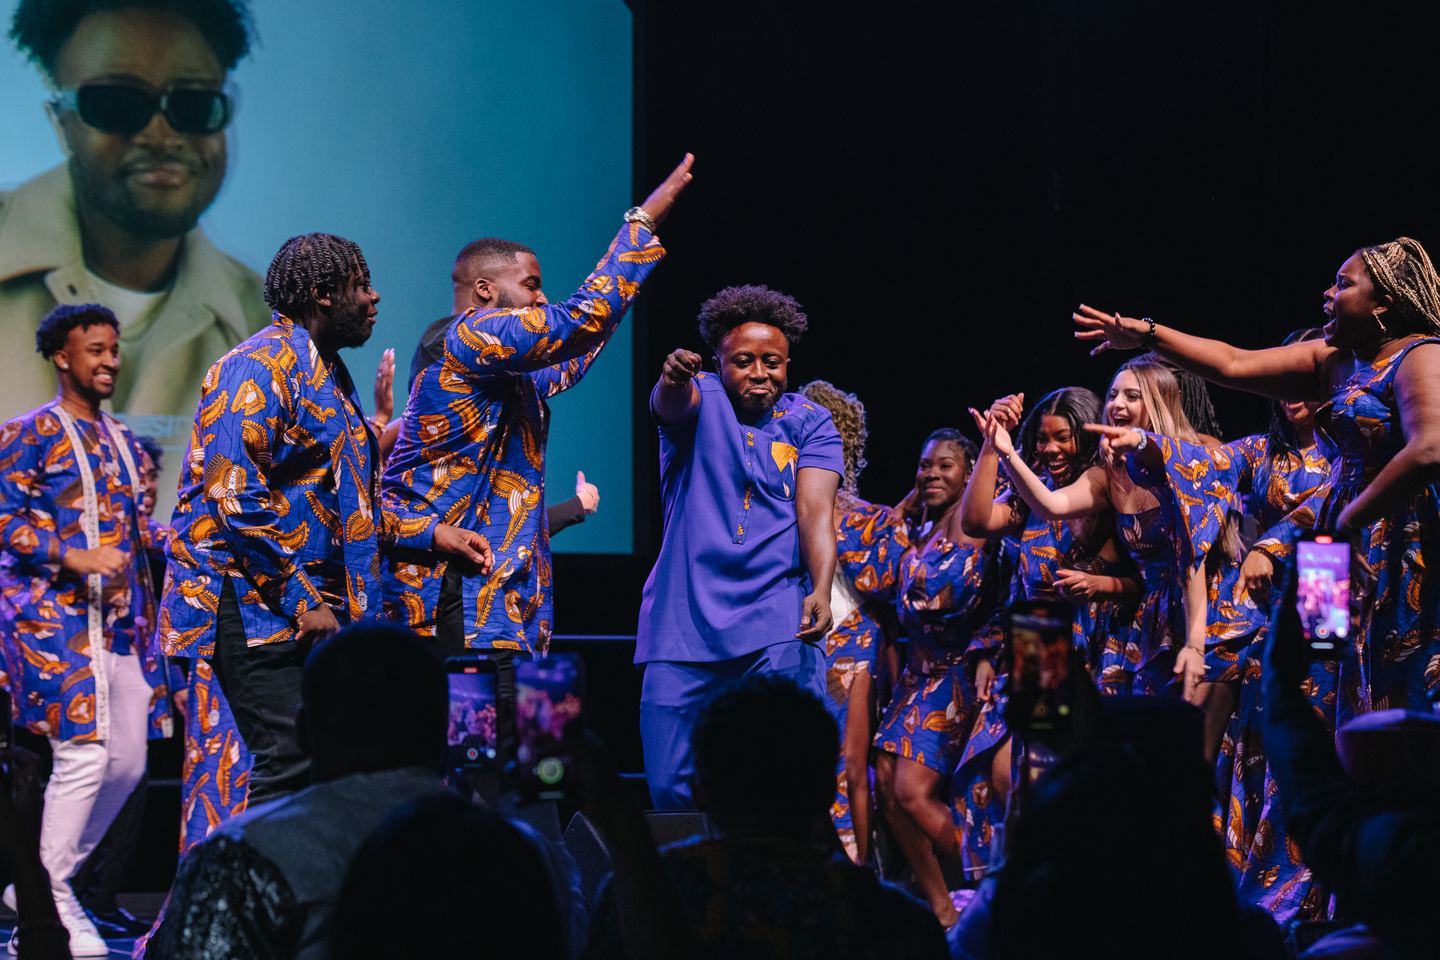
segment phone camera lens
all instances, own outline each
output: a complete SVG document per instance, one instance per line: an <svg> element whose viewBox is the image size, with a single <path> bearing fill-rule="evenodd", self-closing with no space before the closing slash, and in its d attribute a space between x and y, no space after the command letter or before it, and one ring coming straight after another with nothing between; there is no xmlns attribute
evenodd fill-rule
<svg viewBox="0 0 1440 960"><path fill-rule="evenodd" d="M552 785L560 782L564 774L564 763L557 757L548 757L541 760L535 769L537 777L545 784Z"/></svg>

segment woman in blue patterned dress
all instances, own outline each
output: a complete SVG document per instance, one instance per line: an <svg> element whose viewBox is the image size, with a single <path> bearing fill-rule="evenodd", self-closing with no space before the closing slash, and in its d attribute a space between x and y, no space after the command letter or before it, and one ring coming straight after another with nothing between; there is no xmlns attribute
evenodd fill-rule
<svg viewBox="0 0 1440 960"><path fill-rule="evenodd" d="M1341 665L1336 720L1341 725L1357 713L1393 707L1425 708L1440 682L1440 578L1433 572L1440 559L1440 283L1428 254L1416 240L1404 238L1359 250L1345 261L1325 296L1325 339L1260 350L1241 350L1222 342L1189 336L1147 320L1112 316L1084 306L1075 315L1081 339L1098 341L1095 351L1151 346L1155 351L1211 381L1285 401L1322 401L1317 419L1339 450L1329 481L1258 545L1288 564L1294 540L1307 523L1349 539L1356 547L1351 582L1359 587L1359 630Z"/></svg>
<svg viewBox="0 0 1440 960"><path fill-rule="evenodd" d="M909 632L907 660L877 735L876 780L882 810L925 895L943 925L948 928L958 919L934 850L960 858L968 874L983 873L989 862L988 847L995 811L987 796L956 828L956 818L942 797L947 782L956 769L974 719L973 668L997 643L991 622L1000 586L997 565L999 541L969 537L961 531L959 502L976 455L975 445L955 430L945 429L934 432L923 446L914 489L896 509L907 521L910 547L901 558L897 605L901 621Z"/></svg>
<svg viewBox="0 0 1440 960"><path fill-rule="evenodd" d="M1015 452L1009 433L999 418L988 413L975 418L1004 463L1017 491L1036 515L1047 521L1065 521L1094 516L1113 509L1116 529L1138 567L1145 589L1122 648L1115 644L1100 652L1100 684L1112 692L1161 693L1174 675L1180 679L1185 699L1192 699L1204 673L1205 606L1204 551L1193 543L1176 501L1135 482L1123 456L1106 456L1107 441L1102 441L1102 462L1084 470L1069 484L1052 490ZM1197 442L1182 408L1177 380L1165 366L1139 358L1122 365L1109 387L1104 415L1106 424Z"/></svg>
<svg viewBox="0 0 1440 960"><path fill-rule="evenodd" d="M1123 652L1135 607L1144 589L1132 562L1117 541L1113 509L1070 520L1049 521L1033 511L999 476L999 452L989 438L982 447L962 500L962 529L970 536L1013 540L1016 557L1009 589L1009 600L1062 600L1075 605L1073 641L1093 667L1097 680L1103 650ZM1021 424L1023 393L996 400L989 412L1008 430L1019 425L1020 457L1052 490L1065 486L1099 463L1099 438L1082 427L1101 418L1101 399L1083 387L1066 387L1046 395ZM1005 803L1011 772L1012 742L1004 717L1006 681L999 657L977 664L976 698L985 704L981 719L969 739L951 791L957 795L972 795L980 782L988 779L998 803ZM984 419L972 409L978 423Z"/></svg>
<svg viewBox="0 0 1440 960"><path fill-rule="evenodd" d="M904 526L888 507L871 504L858 497L858 476L865 466L866 423L864 406L857 397L818 379L799 388L799 394L829 410L843 443L845 473L835 501L834 516L837 541L837 563L832 585L831 610L835 626L825 638L827 706L841 730L841 753L837 766L837 793L830 815L845 849L855 863L865 864L870 857L872 819L870 752L878 724L879 691L888 695L898 671L895 642L898 631L894 605L899 558L907 545Z"/></svg>
<svg viewBox="0 0 1440 960"><path fill-rule="evenodd" d="M1261 671L1259 655L1266 633L1263 623L1255 633L1241 634L1248 616L1236 612L1255 608L1263 619L1284 593L1284 581L1272 583L1273 562L1262 540L1240 568L1227 567L1210 579L1208 628L1213 645L1207 650L1207 680L1218 714L1229 718L1225 727L1211 730L1207 748L1217 754L1217 827L1225 840L1228 860L1242 895L1271 911L1280 923L1323 916L1326 897L1287 839L1264 751L1260 706ZM1206 449L1180 443L1169 444L1164 481L1181 494L1189 493L1210 505L1231 512L1243 504L1262 538L1329 479L1328 440L1314 427L1318 402L1272 403L1270 431ZM1338 666L1333 660L1313 663L1306 691L1314 709L1333 729ZM1287 337L1286 344L1318 339L1320 331L1306 328Z"/></svg>

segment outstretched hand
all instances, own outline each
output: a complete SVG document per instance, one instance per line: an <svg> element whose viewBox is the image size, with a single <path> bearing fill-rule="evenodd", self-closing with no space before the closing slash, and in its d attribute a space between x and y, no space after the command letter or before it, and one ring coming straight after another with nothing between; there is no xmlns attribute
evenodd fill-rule
<svg viewBox="0 0 1440 960"><path fill-rule="evenodd" d="M648 197L641 207L657 226L665 219L678 195L693 178L690 170L694 160L693 154L687 153L682 161L671 173Z"/></svg>
<svg viewBox="0 0 1440 960"><path fill-rule="evenodd" d="M981 413L974 408L968 408L982 436L984 443L990 446L1003 458L1008 458L1014 451L1013 445L1009 431L1001 424L1001 420L991 412Z"/></svg>
<svg viewBox="0 0 1440 960"><path fill-rule="evenodd" d="M1101 451L1103 456L1109 459L1139 447L1145 438L1144 432L1133 428L1093 423L1083 424L1083 430L1101 434Z"/></svg>
<svg viewBox="0 0 1440 960"><path fill-rule="evenodd" d="M702 359L699 354L681 348L676 350L666 358L662 367L662 380L669 384L677 387L686 385L701 369Z"/></svg>
<svg viewBox="0 0 1440 960"><path fill-rule="evenodd" d="M1143 346L1150 332L1150 324L1140 319L1123 317L1118 313L1111 315L1082 304L1072 316L1078 328L1075 333L1076 339L1099 342L1091 351L1091 355L1113 350L1137 349Z"/></svg>

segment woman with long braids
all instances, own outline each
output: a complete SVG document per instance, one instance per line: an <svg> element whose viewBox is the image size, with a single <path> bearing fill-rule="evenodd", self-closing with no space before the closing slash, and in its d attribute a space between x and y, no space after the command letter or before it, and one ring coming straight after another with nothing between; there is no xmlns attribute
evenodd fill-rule
<svg viewBox="0 0 1440 960"><path fill-rule="evenodd" d="M1210 545L1191 540L1186 521L1173 497L1160 497L1133 479L1123 458L1107 456L1109 442L1101 441L1102 462L1081 471L1071 483L1052 490L1015 451L1008 431L996 415L973 413L985 436L1004 462L1016 491L1044 521L1064 521L1093 517L1113 509L1115 526L1139 568L1145 589L1123 648L1101 651L1100 674L1102 685L1114 692L1160 693L1173 675L1180 677L1184 698L1192 700L1204 674L1205 584L1202 560ZM1140 430L1148 429L1194 443L1198 440L1181 407L1178 382L1165 366L1139 358L1121 366L1110 386L1104 416L1105 424Z"/></svg>
<svg viewBox="0 0 1440 960"><path fill-rule="evenodd" d="M868 503L858 497L858 476L866 465L865 448L868 435L864 407L858 398L821 379L802 386L797 392L829 411L843 442L844 477L836 496L834 512L838 558L832 585L831 610L835 626L823 641L826 660L826 704L841 730L841 755L838 762L836 799L831 809L832 821L849 856L863 865L870 859L872 827L870 753L878 722L878 692L888 694L898 669L895 644L898 628L894 604L899 560L907 545L904 527L889 508Z"/></svg>
<svg viewBox="0 0 1440 960"><path fill-rule="evenodd" d="M986 790L978 797L953 797L956 813L940 797L946 781L954 774L966 744L976 704L972 677L976 661L989 658L999 644L992 621L999 590L998 541L967 536L961 529L959 503L977 452L974 444L954 429L936 430L923 444L914 489L895 510L906 522L910 547L901 558L897 608L909 635L907 660L877 734L876 779L882 810L926 897L943 926L950 928L958 918L935 852L959 857L968 875L977 876L988 868L991 826L1003 814Z"/></svg>
<svg viewBox="0 0 1440 960"><path fill-rule="evenodd" d="M1360 630L1342 665L1336 723L1372 709L1425 706L1440 680L1440 578L1433 572L1440 559L1440 305L1440 279L1425 249L1414 239L1403 238L1359 250L1342 264L1334 283L1325 293L1325 338L1258 350L1242 350L1223 342L1190 336L1148 320L1108 315L1083 305L1075 315L1078 338L1098 342L1093 352L1146 346L1213 382L1284 401L1321 401L1317 420L1339 449L1328 488L1321 488L1262 544L1269 557L1256 557L1256 565L1288 563L1299 528L1312 521L1316 529L1333 531L1356 545L1351 583L1360 586Z"/></svg>

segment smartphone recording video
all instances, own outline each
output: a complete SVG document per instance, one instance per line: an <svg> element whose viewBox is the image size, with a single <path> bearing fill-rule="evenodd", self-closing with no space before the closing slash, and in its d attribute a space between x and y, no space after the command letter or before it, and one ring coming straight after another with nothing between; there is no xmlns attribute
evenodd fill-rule
<svg viewBox="0 0 1440 960"><path fill-rule="evenodd" d="M482 657L460 657L446 660L449 694L449 710L447 740L451 769L497 769L497 726L496 663Z"/></svg>
<svg viewBox="0 0 1440 960"><path fill-rule="evenodd" d="M1310 647L1313 659L1340 659L1354 630L1351 614L1350 591L1350 546L1326 534L1312 534L1298 541L1296 547L1297 605L1304 637Z"/></svg>
<svg viewBox="0 0 1440 960"><path fill-rule="evenodd" d="M1007 633L1014 659L1011 702L1020 710L1018 725L1023 731L1056 732L1068 728L1073 700L1074 680L1070 673L1070 651L1072 643L1073 609L1069 604L1034 601L1014 603L1007 611Z"/></svg>
<svg viewBox="0 0 1440 960"><path fill-rule="evenodd" d="M575 655L557 655L545 659L518 662L516 666L516 714L518 741L516 756L520 795L523 802L564 799L574 795L576 786L568 758L561 753L559 741L568 722L581 715L583 698L583 665Z"/></svg>

